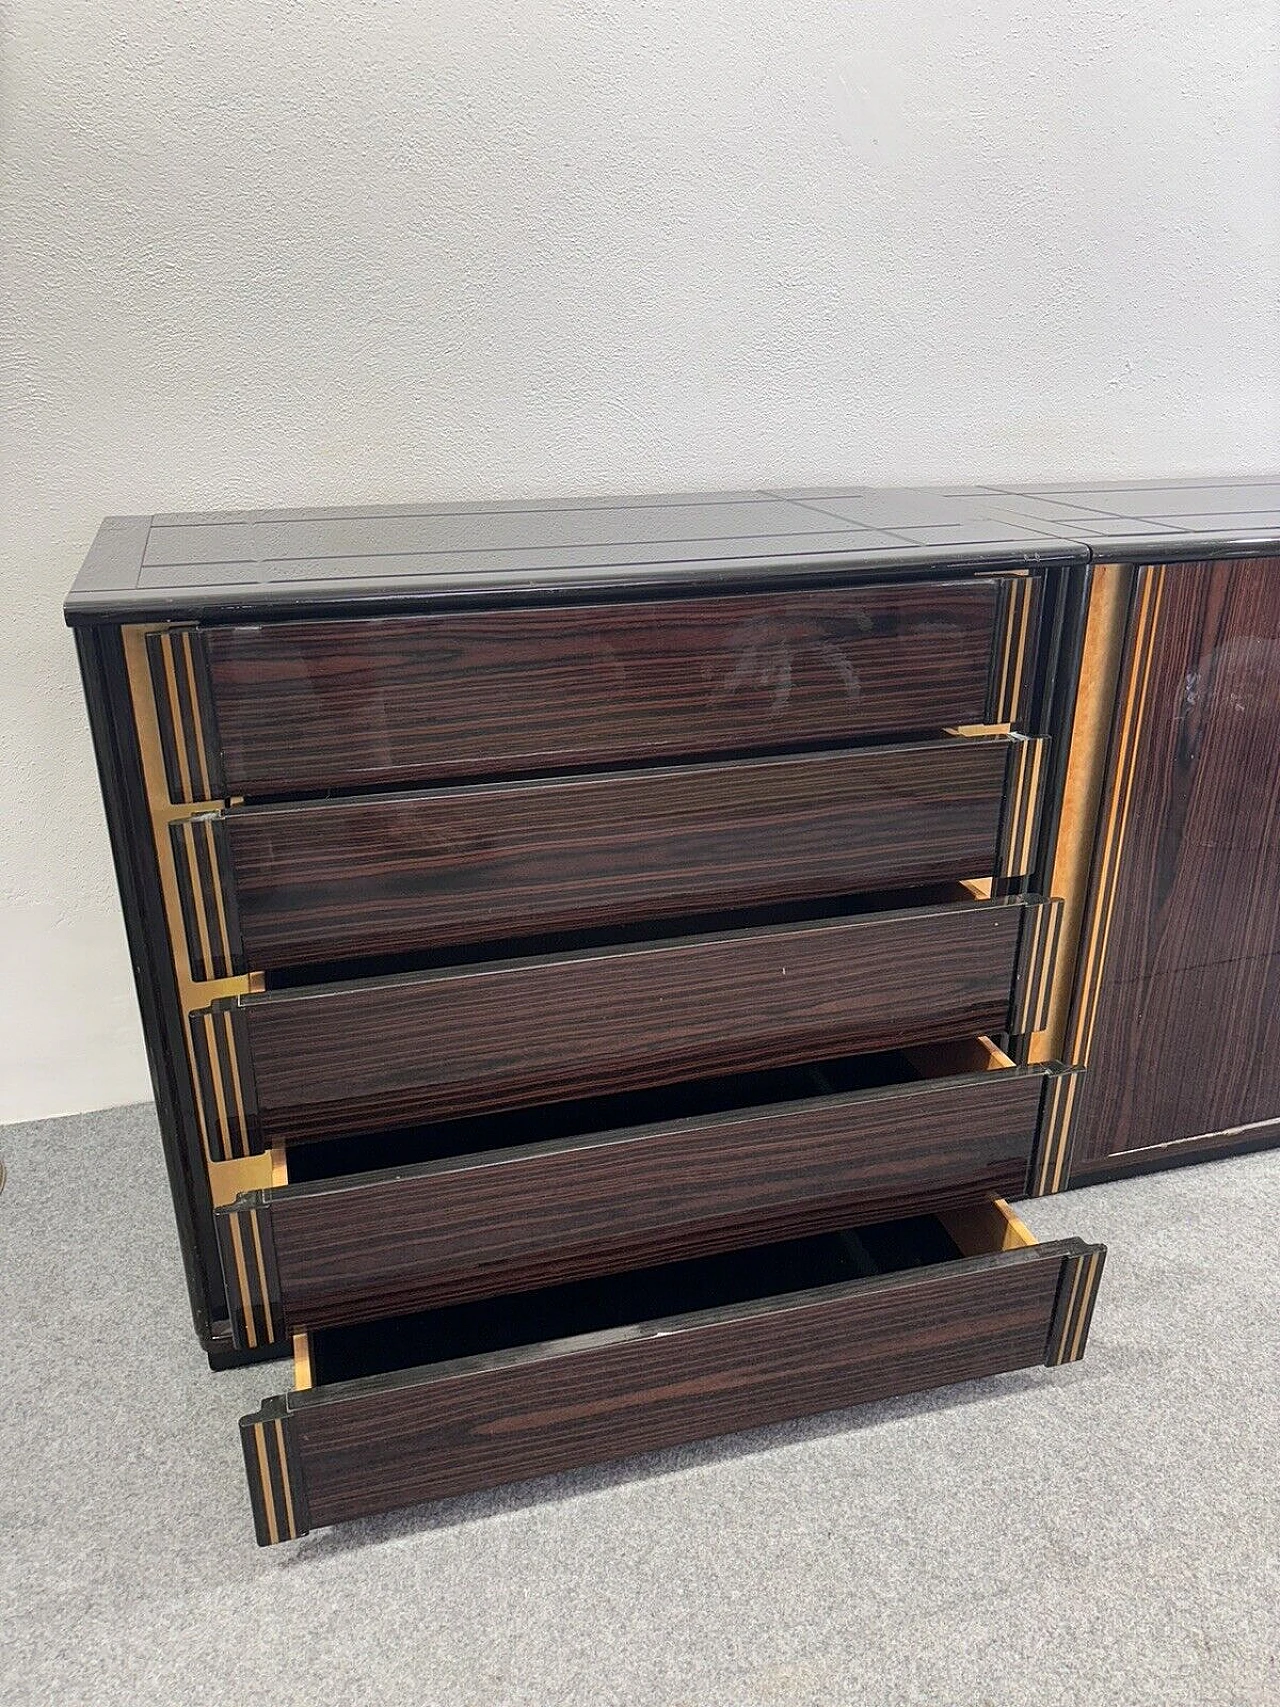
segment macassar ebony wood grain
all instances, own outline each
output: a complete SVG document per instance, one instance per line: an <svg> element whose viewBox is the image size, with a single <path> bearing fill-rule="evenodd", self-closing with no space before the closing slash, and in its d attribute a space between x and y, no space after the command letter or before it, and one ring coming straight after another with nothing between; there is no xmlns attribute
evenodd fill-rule
<svg viewBox="0 0 1280 1707"><path fill-rule="evenodd" d="M199 873L225 849L224 914L234 905L240 939L237 970L268 969L651 918L886 887L910 887L992 872L996 861L1008 740L949 739L924 743L326 801L240 808L184 826L180 857ZM188 941L203 965L202 943L217 946L227 935L206 892L201 916L192 893Z"/></svg>
<svg viewBox="0 0 1280 1707"><path fill-rule="evenodd" d="M1189 1140L1280 1118L1280 558L1273 559L1154 566L1139 571L1094 869L1091 907L1084 924L1075 1008L1065 1044L1072 1059L1086 1064L1075 1103L1075 1179L1106 1168L1109 1159L1149 1150L1152 1161L1181 1159Z"/></svg>
<svg viewBox="0 0 1280 1707"><path fill-rule="evenodd" d="M229 1291L240 1299L240 1332L248 1345L282 1321L288 1331L385 1316L807 1232L925 1212L966 1198L1025 1195L1044 1092L1054 1069L1009 1068L776 1103L444 1159L346 1179L339 1177L247 1194L220 1214Z"/></svg>
<svg viewBox="0 0 1280 1707"><path fill-rule="evenodd" d="M211 690L205 721L216 730L219 764L229 794L264 796L472 775L493 775L906 732L984 721L1002 658L1002 581L973 579L712 598L484 611L371 619L214 626L194 631Z"/></svg>
<svg viewBox="0 0 1280 1707"><path fill-rule="evenodd" d="M884 1049L932 1039L1011 1030L1011 993L1036 982L1023 960L1049 903L1021 897L1004 902L974 901L761 927L234 998L192 1017L192 1032L211 1134L220 1131L227 1154L242 1154L285 1143L379 1129L740 1070Z"/></svg>
<svg viewBox="0 0 1280 1707"><path fill-rule="evenodd" d="M292 1533L389 1509L859 1403L1043 1363L1050 1354L1049 1331L1061 1317L1059 1294L1071 1260L1088 1253L1077 1240L856 1280L596 1333L311 1390L270 1402L242 1424L260 1542L283 1538L284 1498L274 1457L263 1463L266 1481L258 1479L253 1430L276 1433L287 1474Z"/></svg>

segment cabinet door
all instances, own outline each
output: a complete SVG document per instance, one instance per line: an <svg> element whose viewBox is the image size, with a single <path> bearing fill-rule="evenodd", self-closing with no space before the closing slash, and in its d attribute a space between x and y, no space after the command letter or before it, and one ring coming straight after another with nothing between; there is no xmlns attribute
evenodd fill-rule
<svg viewBox="0 0 1280 1707"><path fill-rule="evenodd" d="M1147 566L1136 576L1067 1044L1066 1059L1087 1064L1076 1093L1072 1181L1280 1140L1280 558Z"/></svg>

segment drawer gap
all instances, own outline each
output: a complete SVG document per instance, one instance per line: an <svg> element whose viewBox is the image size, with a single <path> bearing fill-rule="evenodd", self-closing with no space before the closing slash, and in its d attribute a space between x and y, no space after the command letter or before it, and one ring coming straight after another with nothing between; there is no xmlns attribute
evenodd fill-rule
<svg viewBox="0 0 1280 1707"><path fill-rule="evenodd" d="M586 1135L685 1119L703 1119L740 1110L916 1083L922 1080L1013 1067L1013 1062L986 1039L968 1039L916 1049L849 1056L771 1070L714 1076L610 1096L561 1102L431 1124L403 1131L381 1132L288 1147L288 1177L291 1184L401 1169L464 1156L577 1139Z"/></svg>
<svg viewBox="0 0 1280 1707"><path fill-rule="evenodd" d="M900 890L875 890L752 907L664 917L577 931L459 944L401 955L350 959L277 969L264 975L267 992L307 989L330 984L382 978L618 946L655 944L686 937L812 922L973 900L975 895L954 882Z"/></svg>
<svg viewBox="0 0 1280 1707"><path fill-rule="evenodd" d="M856 1280L958 1261L964 1253L937 1216L922 1216L595 1278L540 1290L444 1307L411 1316L316 1331L309 1335L311 1379L317 1387L604 1331L696 1311L721 1309Z"/></svg>
<svg viewBox="0 0 1280 1707"><path fill-rule="evenodd" d="M1008 734L1008 724L929 728L905 727L859 737L854 744L844 735L810 740L798 739L767 745L700 750L663 755L658 762L651 754L611 761L605 773L598 759L571 765L540 765L479 772L460 777L450 774L419 779L400 779L379 783L349 783L340 788L274 789L268 794L249 791L237 796L258 811L269 812L276 806L286 809L305 804L426 796L467 786L479 788L564 780L587 780L603 774L643 773L657 768L679 770L709 765L719 766L800 756L872 751L938 741L957 747L974 740Z"/></svg>

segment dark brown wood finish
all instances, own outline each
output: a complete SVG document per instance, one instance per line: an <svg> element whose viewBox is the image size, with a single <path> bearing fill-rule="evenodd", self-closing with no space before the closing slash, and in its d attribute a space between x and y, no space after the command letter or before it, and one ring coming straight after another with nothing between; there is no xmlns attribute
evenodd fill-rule
<svg viewBox="0 0 1280 1707"><path fill-rule="evenodd" d="M248 1194L219 1218L238 1223L236 1244L226 1238L228 1290L239 1296L242 1273L241 1336L255 1341L272 1322L293 1331L403 1312L829 1228L916 1214L975 1198L1025 1195L1049 1068L1007 1068L780 1103L615 1130ZM271 1277L272 1295L264 1297L260 1276Z"/></svg>
<svg viewBox="0 0 1280 1707"><path fill-rule="evenodd" d="M1001 903L975 901L735 931L236 998L192 1019L192 1035L205 1086L209 1129L223 1128L228 1155L293 1142L742 1070L1010 1029L1011 991L1021 983L1024 919L1029 943L1039 941L1044 907L1020 898Z"/></svg>
<svg viewBox="0 0 1280 1707"><path fill-rule="evenodd" d="M196 633L211 684L211 704L202 711L207 741L216 743L228 793L261 796L471 775L490 775L934 729L983 720L1003 658L995 658L1005 583L989 578L728 597L334 621L208 627Z"/></svg>
<svg viewBox="0 0 1280 1707"><path fill-rule="evenodd" d="M1183 1159L1189 1139L1280 1120L1280 617L1280 558L1148 568L1139 574L1095 870L1093 912L1086 925L1075 1015L1067 1036L1075 1059L1087 1062L1076 1104L1074 1179L1108 1169L1110 1159L1147 1151L1152 1162ZM1206 1154L1223 1143L1210 1136Z"/></svg>
<svg viewBox="0 0 1280 1707"><path fill-rule="evenodd" d="M242 1422L260 1542L406 1505L841 1407L1042 1363L1051 1355L1050 1332L1062 1315L1060 1287L1090 1252L1074 1240L912 1270L459 1361L287 1396Z"/></svg>
<svg viewBox="0 0 1280 1707"><path fill-rule="evenodd" d="M224 853L223 901L239 918L237 970L268 969L704 911L990 874L995 867L1009 741L951 739L929 743L459 788L283 806L243 807L181 827L180 871L213 855L215 827ZM212 901L193 894L188 900L188 940L199 965L204 944L223 940Z"/></svg>

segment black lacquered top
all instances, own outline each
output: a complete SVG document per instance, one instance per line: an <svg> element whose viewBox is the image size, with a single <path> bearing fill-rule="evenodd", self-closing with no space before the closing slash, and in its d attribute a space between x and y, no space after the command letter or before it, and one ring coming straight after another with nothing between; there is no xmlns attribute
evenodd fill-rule
<svg viewBox="0 0 1280 1707"><path fill-rule="evenodd" d="M876 489L866 487L507 502L114 517L104 521L65 604L68 621L284 615L352 607L388 608L398 604L751 583L833 573L908 573L950 565L1003 567L1096 561L1158 562L1280 552L1280 476L1248 478L1011 487Z"/></svg>

